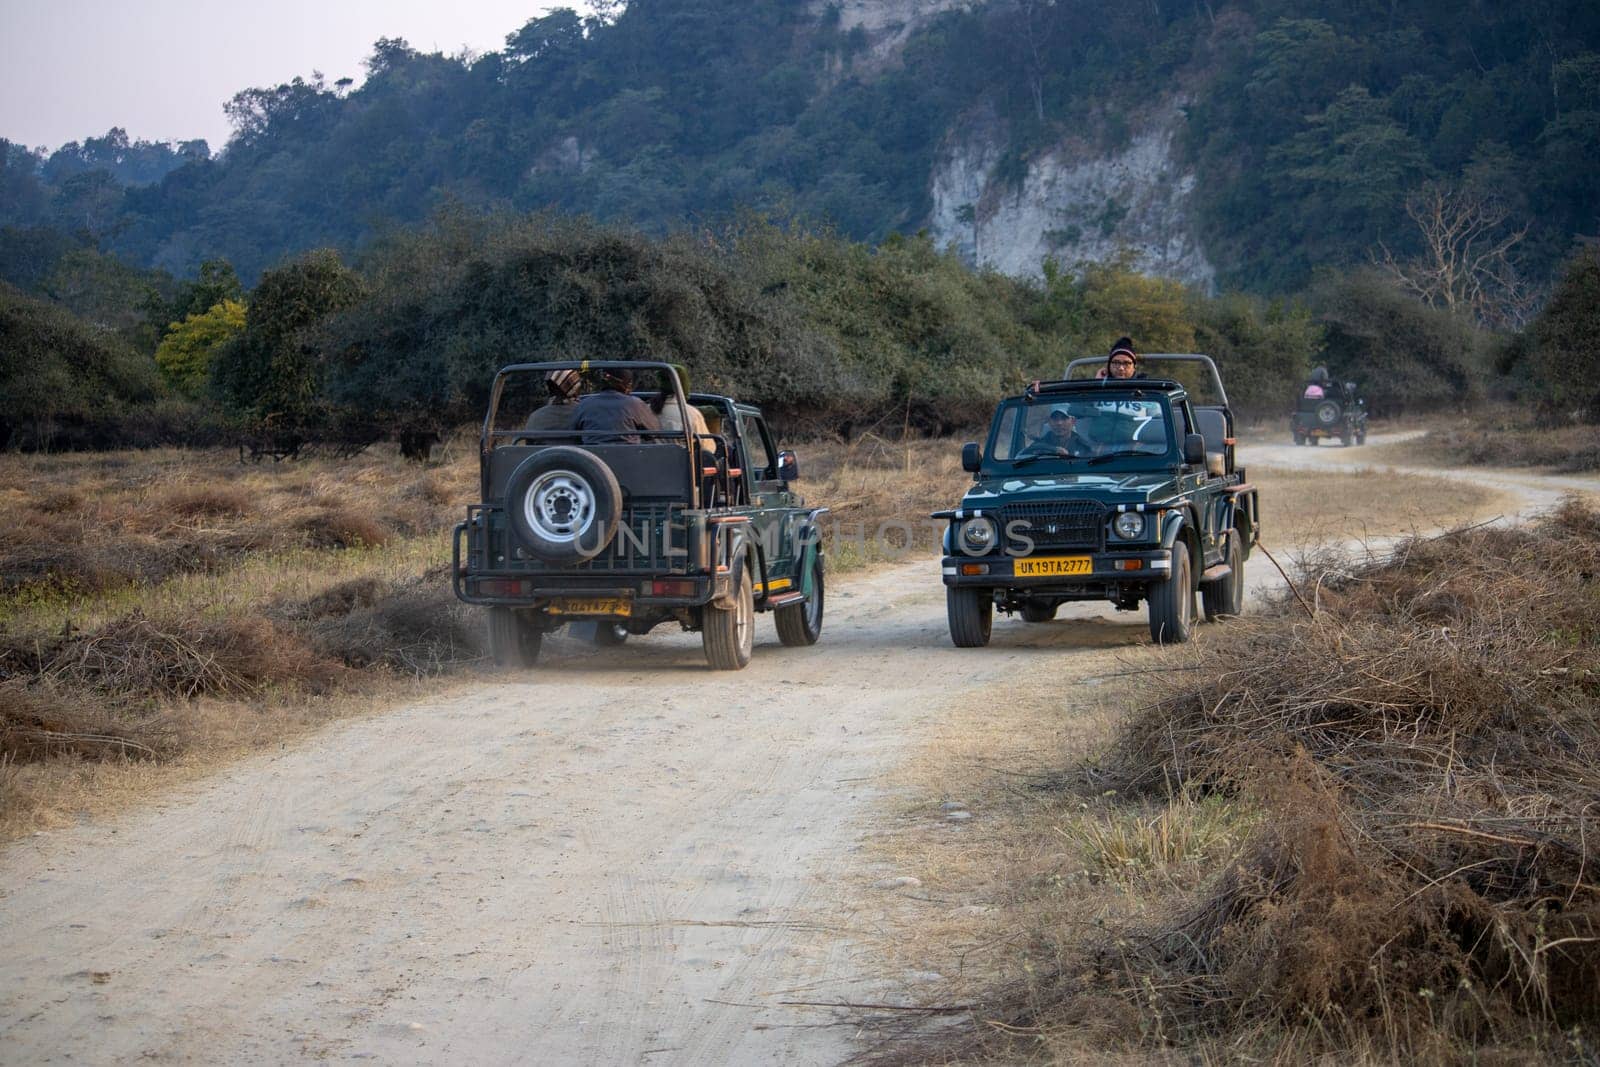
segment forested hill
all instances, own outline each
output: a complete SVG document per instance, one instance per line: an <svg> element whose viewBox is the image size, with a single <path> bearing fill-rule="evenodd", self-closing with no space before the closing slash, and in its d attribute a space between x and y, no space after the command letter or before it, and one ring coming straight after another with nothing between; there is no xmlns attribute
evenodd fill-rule
<svg viewBox="0 0 1600 1067"><path fill-rule="evenodd" d="M1525 280L1547 281L1577 235L1600 232L1600 4L1585 0L1500 4L1477 0L996 0L972 8L931 0L635 0L600 4L594 18L562 10L526 23L499 52L459 57L419 53L400 40L377 41L361 86L312 79L242 91L228 106L236 131L221 155L97 138L42 159L6 142L0 172L0 225L77 232L132 260L187 275L204 259L227 258L247 281L290 254L321 245L355 250L383 231L419 221L443 205L585 213L659 232L745 210L830 222L846 235L873 241L935 223L933 177L942 167L973 170L974 203L945 206L983 238L982 224L1050 158L1114 158L1150 128L1167 129L1182 219L1224 286L1283 292L1305 284L1313 268L1420 252L1417 212L1424 189L1469 195L1512 243L1511 258ZM1108 197L1092 221L1051 228L1048 249L1067 264L1094 237L1116 240L1130 205ZM991 151L960 159L957 132L977 127Z"/></svg>

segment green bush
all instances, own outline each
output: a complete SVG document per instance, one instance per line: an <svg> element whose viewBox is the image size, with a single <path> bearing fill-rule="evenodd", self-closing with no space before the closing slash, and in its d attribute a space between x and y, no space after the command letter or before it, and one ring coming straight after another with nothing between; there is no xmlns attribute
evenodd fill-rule
<svg viewBox="0 0 1600 1067"><path fill-rule="evenodd" d="M1551 298L1527 332L1520 345L1525 353L1528 392L1551 418L1600 422L1600 248L1586 247L1568 261L1562 277Z"/></svg>
<svg viewBox="0 0 1600 1067"><path fill-rule="evenodd" d="M1335 378L1360 382L1372 412L1382 415L1435 410L1460 410L1483 400L1491 338L1476 329L1468 319L1418 302L1373 270L1321 276L1307 297L1326 336L1326 363Z"/></svg>
<svg viewBox="0 0 1600 1067"><path fill-rule="evenodd" d="M129 409L153 403L161 395L161 382L153 361L134 350L114 334L86 326L64 309L28 297L0 282L0 447L67 447L82 443L84 427L112 427ZM97 440L103 430L89 434Z"/></svg>

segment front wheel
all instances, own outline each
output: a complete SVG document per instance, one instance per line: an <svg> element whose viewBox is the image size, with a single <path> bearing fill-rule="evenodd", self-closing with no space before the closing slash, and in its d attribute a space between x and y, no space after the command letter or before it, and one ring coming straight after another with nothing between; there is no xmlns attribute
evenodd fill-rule
<svg viewBox="0 0 1600 1067"><path fill-rule="evenodd" d="M947 587L947 615L950 634L956 647L984 647L989 641L992 629L993 599L989 589L961 587Z"/></svg>
<svg viewBox="0 0 1600 1067"><path fill-rule="evenodd" d="M1238 531L1232 529L1228 535L1228 548L1225 561L1230 568L1230 575L1211 582L1202 583L1200 588L1205 615L1208 621L1214 622L1242 614L1244 599L1244 569Z"/></svg>
<svg viewBox="0 0 1600 1067"><path fill-rule="evenodd" d="M791 647L809 646L816 643L820 635L824 613L824 583L822 557L813 552L802 576L802 590L809 583L810 589L803 601L776 609L774 613L775 625L781 644Z"/></svg>
<svg viewBox="0 0 1600 1067"><path fill-rule="evenodd" d="M534 665L541 651L543 634L523 617L509 607L489 607L488 612L488 632L490 651L495 665L502 669L524 669Z"/></svg>
<svg viewBox="0 0 1600 1067"><path fill-rule="evenodd" d="M1173 546L1170 553L1171 564L1168 579L1152 588L1148 598L1148 618L1151 637L1156 644L1177 644L1187 642L1191 636L1194 617L1194 593L1191 575L1189 553L1181 541Z"/></svg>
<svg viewBox="0 0 1600 1067"><path fill-rule="evenodd" d="M740 567L732 607L723 609L708 603L703 610L702 627L703 648L709 665L716 670L740 670L750 662L753 648L754 614L753 592L748 565Z"/></svg>

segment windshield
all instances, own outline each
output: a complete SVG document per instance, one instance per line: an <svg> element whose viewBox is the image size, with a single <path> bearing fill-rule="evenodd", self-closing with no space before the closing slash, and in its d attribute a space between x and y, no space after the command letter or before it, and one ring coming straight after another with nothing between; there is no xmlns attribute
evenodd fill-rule
<svg viewBox="0 0 1600 1067"><path fill-rule="evenodd" d="M1167 407L1159 398L1121 396L1019 398L1006 402L999 412L986 460L1007 465L1008 470L1034 466L1054 471L1112 464L1115 460L1151 456L1164 456L1170 451L1172 438Z"/></svg>

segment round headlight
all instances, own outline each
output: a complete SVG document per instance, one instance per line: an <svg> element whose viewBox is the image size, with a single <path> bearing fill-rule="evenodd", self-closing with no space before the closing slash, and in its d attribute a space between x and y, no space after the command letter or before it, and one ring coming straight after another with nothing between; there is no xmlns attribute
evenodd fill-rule
<svg viewBox="0 0 1600 1067"><path fill-rule="evenodd" d="M985 553L995 544L997 528L991 519L979 517L965 521L963 525L961 535L962 544L968 551L976 553Z"/></svg>
<svg viewBox="0 0 1600 1067"><path fill-rule="evenodd" d="M1142 513L1125 512L1117 515L1114 521L1114 530L1119 537L1126 540L1137 539L1144 534L1146 523L1145 517Z"/></svg>

